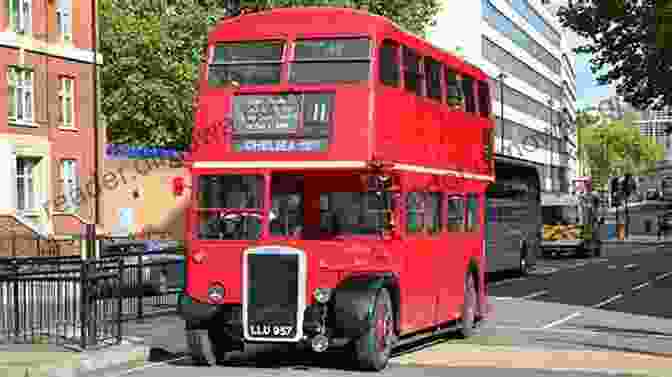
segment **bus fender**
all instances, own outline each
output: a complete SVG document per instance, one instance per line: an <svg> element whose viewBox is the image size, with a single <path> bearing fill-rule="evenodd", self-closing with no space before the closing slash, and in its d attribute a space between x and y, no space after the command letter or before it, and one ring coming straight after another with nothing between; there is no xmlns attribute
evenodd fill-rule
<svg viewBox="0 0 672 377"><path fill-rule="evenodd" d="M373 314L373 308L378 291L382 288L388 288L395 313L395 327L398 331L399 295L399 288L398 281L395 275L391 273L372 273L370 274L359 274L350 276L340 282L334 290L332 305L335 335L339 335L348 338L357 338L369 330L369 320Z"/></svg>
<svg viewBox="0 0 672 377"><path fill-rule="evenodd" d="M213 305L206 303L199 302L193 299L187 294L185 292L181 292L178 298L177 312L182 319L184 319L188 327L197 328L206 323L213 318L214 318L217 313L218 309L217 305Z"/></svg>

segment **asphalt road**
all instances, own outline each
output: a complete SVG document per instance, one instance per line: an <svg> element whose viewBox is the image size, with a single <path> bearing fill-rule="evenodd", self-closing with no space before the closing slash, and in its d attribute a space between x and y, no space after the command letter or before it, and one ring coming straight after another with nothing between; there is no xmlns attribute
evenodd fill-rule
<svg viewBox="0 0 672 377"><path fill-rule="evenodd" d="M606 256L601 258L588 258L584 259L568 257L540 260L537 267L538 272L524 279L497 279L490 281L488 294L492 296L522 298L533 300L584 306L606 310L668 318L672 318L672 300L666 299L672 287L672 246L643 246L609 245Z"/></svg>
<svg viewBox="0 0 672 377"><path fill-rule="evenodd" d="M540 260L535 270L529 277L517 278L503 274L489 276L488 294L497 298L526 298L532 300L584 306L608 310L672 318L672 301L668 299L672 281L672 247L609 245L603 258L560 257ZM284 352L276 347L255 349L250 356L243 355L227 366L201 367L192 365L189 357L179 355L185 348L182 332L183 324L178 323L172 328L164 327L165 334L152 334L152 343L172 352L153 355L150 363L131 370L100 371L90 377L164 377L189 375L195 377L234 376L300 376L321 375L328 376L371 375L346 368L347 363L344 355L332 351L321 355L311 354L307 357L300 353ZM386 370L376 375L387 376L444 376L448 375L475 376L549 377L556 376L608 376L605 372L557 371L526 369L467 368L404 366L392 363ZM567 313L553 312L553 320L563 317ZM584 330L580 335L566 334L562 336L577 338L586 336ZM548 342L551 333L547 332L538 336ZM519 330L511 329L511 336L522 336ZM524 306L532 311L535 306L530 303ZM504 329L495 329L500 338ZM622 341L616 338L617 345L623 346ZM501 308L500 315L509 315ZM606 333L605 338L612 336Z"/></svg>

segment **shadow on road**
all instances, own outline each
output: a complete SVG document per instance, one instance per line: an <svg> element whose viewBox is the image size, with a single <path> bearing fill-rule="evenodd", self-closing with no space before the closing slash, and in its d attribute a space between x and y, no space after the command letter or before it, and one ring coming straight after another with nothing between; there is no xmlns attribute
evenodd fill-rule
<svg viewBox="0 0 672 377"><path fill-rule="evenodd" d="M275 346L259 346L250 353L234 352L229 359L219 365L226 367L238 367L268 369L276 369L287 368L295 370L326 369L345 371L358 371L353 355L344 348L335 348L322 353L316 353L308 349L301 347L282 345ZM415 340L393 349L392 358L416 352L453 339L457 339L457 333L450 333L430 335L419 340ZM185 352L175 353L157 347L150 349L149 362L163 362L175 366L197 366Z"/></svg>

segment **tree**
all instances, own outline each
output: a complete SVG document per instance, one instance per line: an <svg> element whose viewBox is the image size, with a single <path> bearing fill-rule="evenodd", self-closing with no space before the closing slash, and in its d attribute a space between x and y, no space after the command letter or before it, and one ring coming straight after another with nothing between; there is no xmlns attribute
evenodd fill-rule
<svg viewBox="0 0 672 377"><path fill-rule="evenodd" d="M609 123L605 123L594 127L583 127L578 130L582 165L587 166L596 186L606 187L608 176L622 176L626 174L639 175L645 174L655 167L655 162L663 158L663 147L650 138L641 135L637 128L626 126L622 120Z"/></svg>
<svg viewBox="0 0 672 377"><path fill-rule="evenodd" d="M188 147L192 132L194 104L198 75L208 32L222 18L227 16L227 0L162 0L148 1L116 0L101 0L99 12L100 16L100 51L106 61L101 70L101 87L102 93L101 108L108 130L108 138L111 142L181 148ZM418 0L410 2L402 0L241 0L241 6L249 13L276 7L307 6L344 6L367 10L372 13L386 16L408 30L422 36L426 28L433 25L433 20L440 8L440 0Z"/></svg>
<svg viewBox="0 0 672 377"><path fill-rule="evenodd" d="M563 26L567 27L590 42L575 49L577 53L592 53L591 69L594 74L606 68L606 73L599 74L596 79L599 84L607 84L616 83L617 94L623 97L625 101L638 108L651 106L658 109L667 104L672 104L672 81L666 79L672 71L672 52L662 44L665 21L665 1L645 0L638 1L620 0L599 1L587 0L570 1L567 7L560 7L558 15Z"/></svg>

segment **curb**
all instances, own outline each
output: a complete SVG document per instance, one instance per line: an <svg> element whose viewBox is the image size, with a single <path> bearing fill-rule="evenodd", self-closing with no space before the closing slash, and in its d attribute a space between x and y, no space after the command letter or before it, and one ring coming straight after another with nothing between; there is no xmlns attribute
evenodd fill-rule
<svg viewBox="0 0 672 377"><path fill-rule="evenodd" d="M657 246L661 246L672 245L672 240L658 241L628 240L622 240L624 241L616 240L606 240L601 242L604 245L642 245Z"/></svg>
<svg viewBox="0 0 672 377"><path fill-rule="evenodd" d="M98 350L81 352L76 360L66 362L47 364L28 370L20 372L16 377L81 377L87 374L98 370L112 368L120 366L136 360L147 360L149 355L149 346L132 342L125 338L121 344Z"/></svg>

